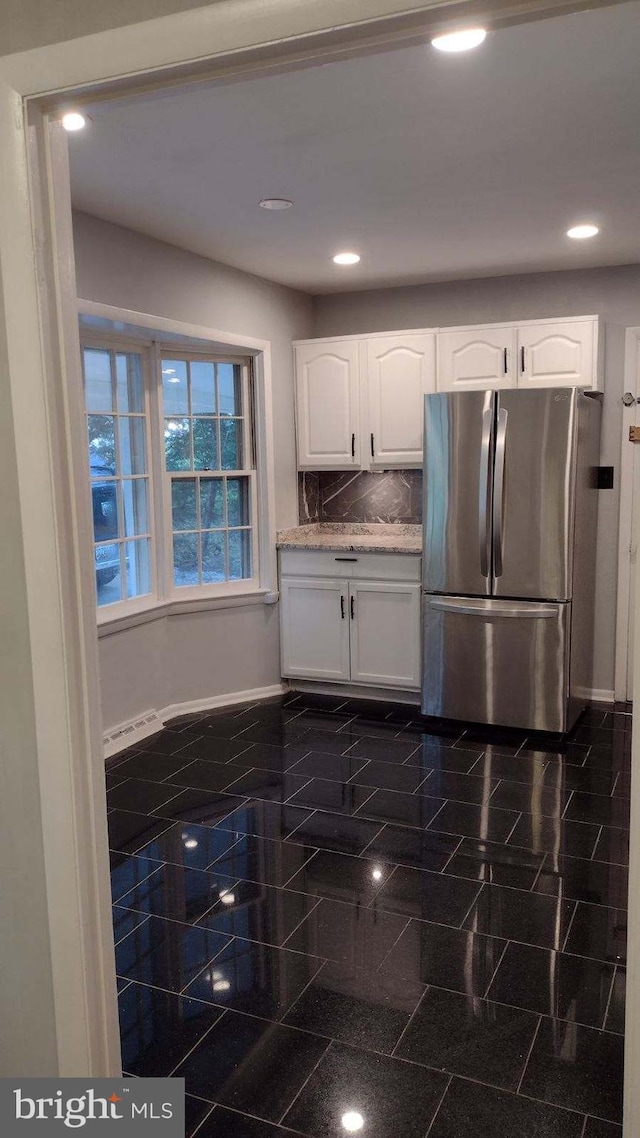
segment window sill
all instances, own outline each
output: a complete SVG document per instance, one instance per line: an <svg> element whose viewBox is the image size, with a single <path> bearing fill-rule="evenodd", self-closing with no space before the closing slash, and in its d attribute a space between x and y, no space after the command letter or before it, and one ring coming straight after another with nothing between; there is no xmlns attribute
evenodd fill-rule
<svg viewBox="0 0 640 1138"><path fill-rule="evenodd" d="M217 596L173 600L156 603L137 612L100 620L97 629L99 639L121 632L134 627L168 617L212 610L277 603L280 593L264 588L259 588L246 593L235 593L224 596Z"/></svg>

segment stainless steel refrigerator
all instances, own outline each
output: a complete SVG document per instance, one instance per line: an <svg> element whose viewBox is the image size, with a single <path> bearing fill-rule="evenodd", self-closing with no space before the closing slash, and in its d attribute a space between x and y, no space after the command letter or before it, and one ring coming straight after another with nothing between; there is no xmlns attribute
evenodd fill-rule
<svg viewBox="0 0 640 1138"><path fill-rule="evenodd" d="M599 458L601 396L575 388L531 390L475 391L425 396L423 519L423 668L422 711L426 715L552 732L568 731L587 702L591 685L597 508L596 469Z"/></svg>

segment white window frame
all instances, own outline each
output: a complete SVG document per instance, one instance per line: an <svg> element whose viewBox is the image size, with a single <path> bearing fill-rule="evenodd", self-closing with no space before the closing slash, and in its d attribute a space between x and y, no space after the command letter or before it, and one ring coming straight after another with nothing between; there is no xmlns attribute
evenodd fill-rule
<svg viewBox="0 0 640 1138"><path fill-rule="evenodd" d="M98 317L101 327L81 327L80 336L82 343L100 343L111 347L127 343L132 350L149 349L150 378L145 396L149 401L149 449L155 537L154 594L96 608L99 635L104 635L170 614L250 604L272 604L278 601L275 516L275 493L271 364L271 346L269 341L169 319L82 299L78 303L78 314L83 317ZM252 427L255 462L251 500L254 557L252 578L217 585L173 586L170 474L164 470L163 417L161 382L161 356L166 353L196 355L227 361L250 360L253 374L252 405Z"/></svg>
<svg viewBox="0 0 640 1138"><path fill-rule="evenodd" d="M160 418L160 439L164 439L164 421L168 416L164 409L161 371L162 361L170 358L240 364L242 368L243 448L245 458L250 453L252 461L241 470L213 469L209 471L194 469L175 471L166 469L164 450L162 456L162 463L164 543L164 559L166 574L166 590L168 598L190 600L205 596L216 597L231 597L260 589L260 551L259 547L260 513L258 502L257 455L252 454L256 426L255 403L251 390L250 363L248 357L196 349L184 346L156 342L157 355L158 395ZM197 479L203 476L224 478L248 477L250 486L251 565L252 577L218 584L200 584L196 586L175 586L173 575L172 480L177 479ZM186 417L176 414L175 418Z"/></svg>
<svg viewBox="0 0 640 1138"><path fill-rule="evenodd" d="M150 593L100 606L96 603L98 619L104 614L104 619L110 619L115 615L122 617L144 611L158 602L158 554L158 519L154 455L152 451L152 439L154 431L153 404L152 396L153 372L152 346L150 342L139 341L116 335L98 335L88 330L81 332L81 351L84 347L112 352L134 352L140 355L141 361L147 466L146 476L148 491L147 501L148 521L148 531L150 543ZM126 538L117 537L113 543L126 544ZM85 423L91 412L87 412L85 399ZM112 412L115 420L120 413L117 409ZM118 474L114 480L117 484L122 478ZM89 491L92 492L92 478Z"/></svg>

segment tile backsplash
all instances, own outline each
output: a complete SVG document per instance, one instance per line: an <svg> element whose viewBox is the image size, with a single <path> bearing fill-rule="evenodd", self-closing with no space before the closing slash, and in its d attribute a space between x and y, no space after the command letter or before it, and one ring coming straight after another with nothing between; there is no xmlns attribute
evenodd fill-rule
<svg viewBox="0 0 640 1138"><path fill-rule="evenodd" d="M417 469L376 472L328 471L299 473L299 524L307 524L313 522L345 522L420 523L422 519L422 471Z"/></svg>

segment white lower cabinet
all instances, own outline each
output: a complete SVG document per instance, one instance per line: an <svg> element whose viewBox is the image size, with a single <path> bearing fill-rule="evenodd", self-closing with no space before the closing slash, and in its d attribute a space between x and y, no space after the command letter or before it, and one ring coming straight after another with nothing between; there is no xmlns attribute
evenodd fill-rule
<svg viewBox="0 0 640 1138"><path fill-rule="evenodd" d="M415 690L420 689L421 587L419 580L376 580L283 575L281 579L281 656L283 677L350 682L371 686ZM420 560L415 558L406 558L411 564L411 575L420 574ZM366 569L366 557L359 557L359 571ZM308 573L313 574L315 567L310 560Z"/></svg>
<svg viewBox="0 0 640 1138"><path fill-rule="evenodd" d="M348 598L348 585L341 580L289 578L281 581L281 645L282 675L287 676L332 681L348 681L350 677Z"/></svg>
<svg viewBox="0 0 640 1138"><path fill-rule="evenodd" d="M418 689L420 685L420 637L421 587L418 583L350 582L350 610L351 618L350 655L352 682L381 686L397 686L408 689Z"/></svg>

